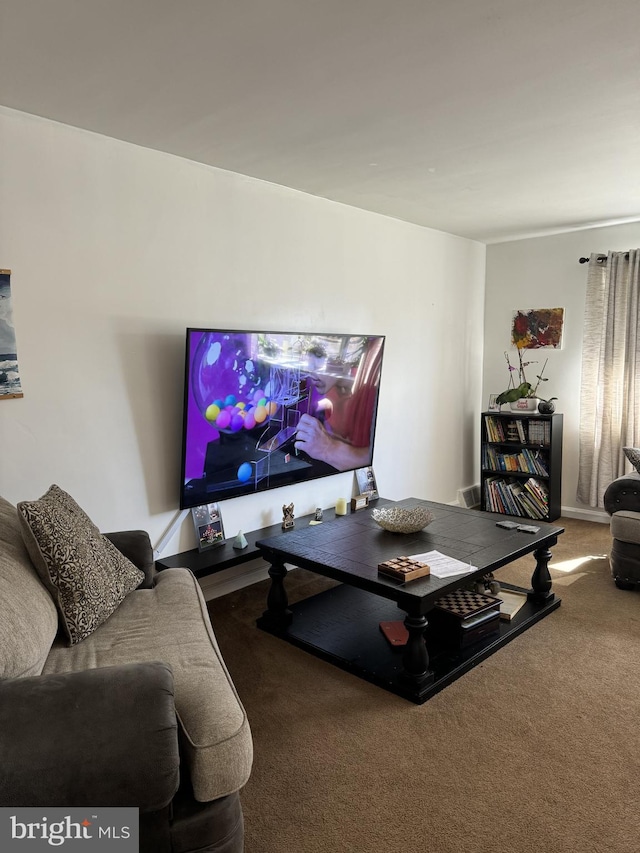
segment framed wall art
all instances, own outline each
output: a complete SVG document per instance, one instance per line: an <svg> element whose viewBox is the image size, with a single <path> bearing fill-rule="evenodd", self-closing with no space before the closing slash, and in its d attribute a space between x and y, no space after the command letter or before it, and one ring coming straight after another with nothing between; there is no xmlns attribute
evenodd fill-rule
<svg viewBox="0 0 640 853"><path fill-rule="evenodd" d="M519 349L553 348L558 349L562 348L562 338L564 319L564 308L549 308L547 309L522 309L514 311L512 320L511 337L511 344Z"/></svg>
<svg viewBox="0 0 640 853"><path fill-rule="evenodd" d="M15 332L13 321L11 291L10 279L11 271L3 268L0 272L0 399L23 398L23 394L18 366L17 348Z"/></svg>

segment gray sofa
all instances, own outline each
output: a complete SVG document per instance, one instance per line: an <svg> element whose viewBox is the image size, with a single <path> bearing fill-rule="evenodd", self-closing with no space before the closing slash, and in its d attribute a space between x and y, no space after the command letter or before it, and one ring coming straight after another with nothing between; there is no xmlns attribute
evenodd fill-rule
<svg viewBox="0 0 640 853"><path fill-rule="evenodd" d="M249 777L252 764L252 740L247 718L218 646L199 585L188 569L171 569L155 574L149 535L140 531L82 536L79 548L111 548L125 563L135 585L102 621L70 639L57 597L60 590L50 589L52 573L43 579L41 560L21 511L0 497L0 806L27 807L136 806L139 810L141 851L240 853L243 849L243 819L239 793ZM77 587L71 584L71 597L81 597ZM91 576L84 597L94 589Z"/></svg>
<svg viewBox="0 0 640 853"><path fill-rule="evenodd" d="M614 480L606 489L604 495L604 507L611 516L610 527L612 538L610 557L611 572L617 587L629 590L640 587L640 474L634 471Z"/></svg>

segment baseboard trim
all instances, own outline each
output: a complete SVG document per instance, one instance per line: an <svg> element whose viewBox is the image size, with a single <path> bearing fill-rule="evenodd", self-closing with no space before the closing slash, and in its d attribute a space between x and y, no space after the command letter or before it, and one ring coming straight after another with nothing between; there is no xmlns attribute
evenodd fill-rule
<svg viewBox="0 0 640 853"><path fill-rule="evenodd" d="M200 578L199 582L205 598L208 601L228 594L268 578L268 564L263 560L259 558L241 566L229 569Z"/></svg>
<svg viewBox="0 0 640 853"><path fill-rule="evenodd" d="M584 509L572 507L561 507L561 515L565 517L578 519L579 520L589 521L606 524L609 524L610 520L610 516L603 510Z"/></svg>
<svg viewBox="0 0 640 853"><path fill-rule="evenodd" d="M561 507L561 516L581 520L607 524L610 522L610 516L603 510L586 509L571 507ZM458 501L454 501L447 504L453 506L462 506ZM480 509L479 505L470 509Z"/></svg>

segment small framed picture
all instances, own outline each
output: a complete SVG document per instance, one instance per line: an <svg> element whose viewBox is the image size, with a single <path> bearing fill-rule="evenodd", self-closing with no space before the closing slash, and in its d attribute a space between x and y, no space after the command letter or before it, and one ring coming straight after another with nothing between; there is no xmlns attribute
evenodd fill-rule
<svg viewBox="0 0 640 853"><path fill-rule="evenodd" d="M496 401L497 401L498 394L490 394L489 399L488 407L488 411L500 411L501 407Z"/></svg>
<svg viewBox="0 0 640 853"><path fill-rule="evenodd" d="M192 515L198 541L198 547L199 551L204 551L216 546L224 543L224 532L221 514L217 503L209 503L192 508Z"/></svg>
<svg viewBox="0 0 640 853"><path fill-rule="evenodd" d="M351 500L351 508L352 512L362 509L367 507L369 503L369 495L365 493L354 496Z"/></svg>
<svg viewBox="0 0 640 853"><path fill-rule="evenodd" d="M371 500L377 499L379 497L375 477L372 466L356 469L356 477L360 496L366 495Z"/></svg>

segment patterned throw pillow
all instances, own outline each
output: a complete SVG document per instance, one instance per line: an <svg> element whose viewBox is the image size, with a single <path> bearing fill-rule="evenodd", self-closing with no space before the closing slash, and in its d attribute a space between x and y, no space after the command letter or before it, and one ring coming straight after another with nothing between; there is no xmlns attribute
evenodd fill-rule
<svg viewBox="0 0 640 853"><path fill-rule="evenodd" d="M72 646L87 637L114 612L129 592L133 591L144 578L144 573L120 553L117 549L98 529L70 495L53 484L44 496L38 500L18 503L19 518L26 547L42 581L51 594L60 614L62 625Z"/></svg>
<svg viewBox="0 0 640 853"><path fill-rule="evenodd" d="M640 473L640 449L631 447L624 447L623 451L629 461L633 466L638 473Z"/></svg>

